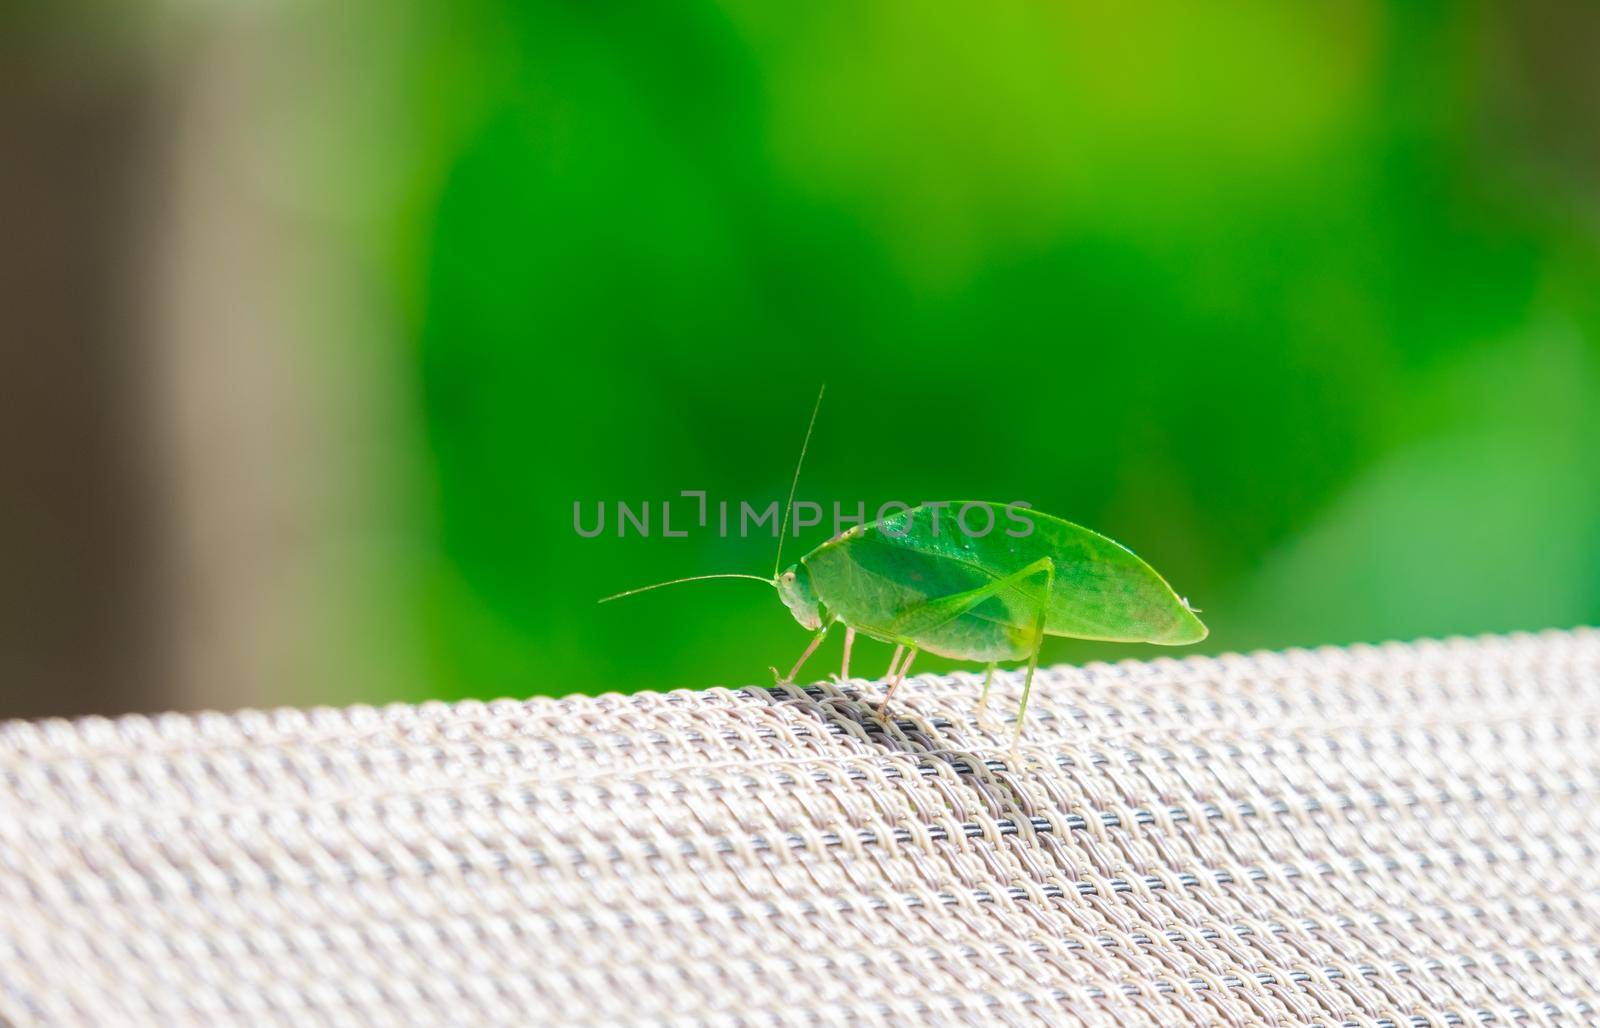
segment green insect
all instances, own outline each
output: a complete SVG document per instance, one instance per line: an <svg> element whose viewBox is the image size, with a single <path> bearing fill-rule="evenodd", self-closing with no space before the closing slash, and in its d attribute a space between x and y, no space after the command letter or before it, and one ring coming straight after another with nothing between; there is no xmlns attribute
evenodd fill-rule
<svg viewBox="0 0 1600 1028"><path fill-rule="evenodd" d="M1208 632L1191 607L1147 564L1124 546L1092 531L1019 504L976 501L925 504L846 531L782 569L782 548L801 468L822 397L820 393L802 447L784 516L773 577L717 573L669 581L605 597L600 603L683 582L720 578L746 578L773 586L796 620L814 636L784 680L792 682L833 626L843 625L845 633L841 679L848 678L851 650L857 634L894 645L880 716L920 651L988 665L978 712L982 718L997 662L1028 661L1012 743L1019 741L1042 642L1046 636L1183 646L1203 640Z"/></svg>

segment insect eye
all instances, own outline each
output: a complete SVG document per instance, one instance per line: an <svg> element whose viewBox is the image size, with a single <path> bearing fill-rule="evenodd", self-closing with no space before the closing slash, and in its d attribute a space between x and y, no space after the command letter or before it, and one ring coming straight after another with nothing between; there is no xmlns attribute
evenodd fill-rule
<svg viewBox="0 0 1600 1028"><path fill-rule="evenodd" d="M786 582L794 582L796 575L792 572L785 572L783 577Z"/></svg>

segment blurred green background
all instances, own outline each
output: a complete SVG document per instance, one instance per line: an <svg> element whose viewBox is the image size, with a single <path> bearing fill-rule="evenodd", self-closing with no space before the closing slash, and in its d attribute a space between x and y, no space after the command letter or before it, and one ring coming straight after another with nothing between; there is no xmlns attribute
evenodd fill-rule
<svg viewBox="0 0 1600 1028"><path fill-rule="evenodd" d="M173 6L142 20L32 16L15 36L22 109L104 95L143 97L107 121L134 127L101 174L130 178L102 293L159 297L135 322L111 380L142 443L111 442L110 468L155 468L126 492L140 528L125 592L143 627L62 680L142 667L143 692L58 699L59 709L406 700L762 683L806 641L772 594L747 583L706 583L597 608L598 595L681 574L770 569L772 539L577 537L572 504L662 502L689 488L760 505L782 497L818 384L829 384L800 495L821 502L1016 497L1125 541L1203 610L1213 632L1199 652L1551 627L1600 622L1600 72L1600 14L1551 4L1000 4L506 3L447 5ZM1046 661L1152 656L1173 651L1051 641ZM37 676L87 636L15 641ZM88 565L67 576L54 626L105 581ZM42 580L60 577L23 525L10 534ZM888 655L864 643L859 670L877 674ZM13 710L56 709L18 693ZM811 672L838 660L833 640Z"/></svg>

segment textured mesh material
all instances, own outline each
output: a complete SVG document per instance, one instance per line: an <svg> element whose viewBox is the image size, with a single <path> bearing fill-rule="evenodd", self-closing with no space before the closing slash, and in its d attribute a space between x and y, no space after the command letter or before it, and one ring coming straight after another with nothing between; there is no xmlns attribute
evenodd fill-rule
<svg viewBox="0 0 1600 1028"><path fill-rule="evenodd" d="M1422 1025L1597 1022L1600 984L1600 631L1043 670L1022 750L1009 753L1009 727L974 723L977 676L919 676L905 683L887 726L872 715L876 683L799 688L0 725L0 1016L20 1024L698 1023L985 1022ZM996 679L994 710L1014 704L1019 677Z"/></svg>

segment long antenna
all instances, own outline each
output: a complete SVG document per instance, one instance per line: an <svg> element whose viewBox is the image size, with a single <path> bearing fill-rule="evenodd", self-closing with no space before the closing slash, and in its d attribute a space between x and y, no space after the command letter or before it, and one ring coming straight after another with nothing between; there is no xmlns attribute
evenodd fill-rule
<svg viewBox="0 0 1600 1028"><path fill-rule="evenodd" d="M748 579L768 585L774 585L773 581L759 576L739 573L719 573L681 578L649 585L629 590L602 598L597 602L604 603L664 587L688 582L712 579Z"/></svg>
<svg viewBox="0 0 1600 1028"><path fill-rule="evenodd" d="M792 481L780 531L778 546L773 575L774 582L782 569L781 561L783 546L800 474L826 387L824 383L821 387L810 419Z"/></svg>

